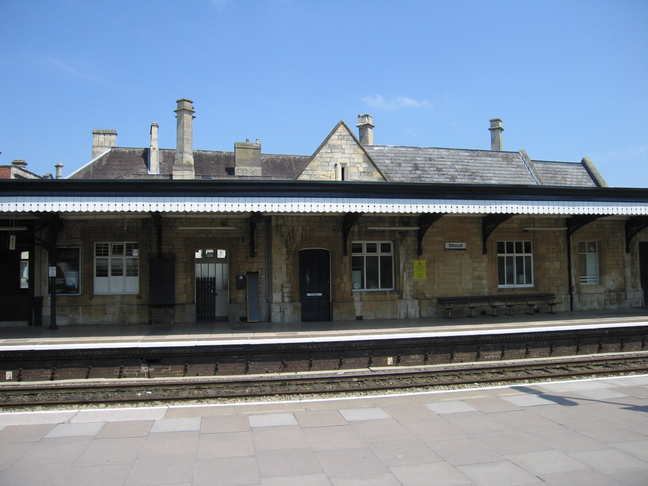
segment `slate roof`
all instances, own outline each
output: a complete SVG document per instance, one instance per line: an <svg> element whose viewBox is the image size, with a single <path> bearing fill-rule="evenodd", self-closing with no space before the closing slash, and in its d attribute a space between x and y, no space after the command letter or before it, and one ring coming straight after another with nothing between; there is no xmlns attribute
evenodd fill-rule
<svg viewBox="0 0 648 486"><path fill-rule="evenodd" d="M170 179L175 157L175 149L159 149L160 170L158 174L149 174L148 169L148 155L149 149L115 147L95 159L69 176L70 179ZM238 179L234 171L234 152L227 152L195 150L194 155L194 164L196 179ZM303 169L310 158L309 156L262 154L263 179L276 180L294 180Z"/></svg>
<svg viewBox="0 0 648 486"><path fill-rule="evenodd" d="M375 163L391 182L451 183L464 184L504 184L596 187L596 183L581 163L533 161L525 157L519 152L499 152L484 150L450 149L445 148L374 145L365 147L367 152Z"/></svg>
<svg viewBox="0 0 648 486"><path fill-rule="evenodd" d="M582 163L557 162L551 161L533 161L534 166L540 176L543 185L562 186L573 186L596 187L597 185L593 180L589 173Z"/></svg>
<svg viewBox="0 0 648 486"><path fill-rule="evenodd" d="M364 147L370 156L391 182L451 183L474 184L536 184L532 176L519 154L508 152L494 152L479 150L471 150L393 146L382 146L377 145Z"/></svg>
<svg viewBox="0 0 648 486"><path fill-rule="evenodd" d="M605 184L593 165L584 159L581 163L542 161L532 161L524 151L514 152L426 147L375 145L362 148L388 182L502 185L523 185L597 187ZM261 154L261 162L263 173L261 177L237 176L235 172L235 152L195 150L194 155L195 178L210 180L228 179L233 180L296 180L314 156ZM132 148L114 147L70 175L69 179L172 179L175 149L159 149L160 174L149 174L148 169L148 148ZM350 130L354 143L361 144Z"/></svg>

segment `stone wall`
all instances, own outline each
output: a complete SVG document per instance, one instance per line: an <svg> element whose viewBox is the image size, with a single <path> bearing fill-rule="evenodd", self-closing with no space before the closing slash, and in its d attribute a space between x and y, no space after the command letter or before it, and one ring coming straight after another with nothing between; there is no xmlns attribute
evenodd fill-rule
<svg viewBox="0 0 648 486"><path fill-rule="evenodd" d="M417 255L417 231L409 229L417 225L417 216L361 216L348 236L349 255L343 255L342 215L267 215L255 226L256 255L250 256L250 215L212 215L198 218L162 218L162 256L175 258L175 305L172 310L152 311L149 305L149 260L157 257L158 248L156 223L150 218L66 220L58 246L75 246L81 249L81 295L60 295L57 299L57 319L60 324L131 324L155 321L192 322L196 320L194 251L207 248L226 249L229 266L229 321L236 322L247 319L246 289L236 289L236 275L259 272L259 308L262 321L297 322L301 320L299 285L299 250L318 248L331 251L331 320L435 317L437 313L436 298L442 296L510 293L553 292L561 303L555 310L570 310L567 258L567 241L564 218L517 216L497 227L488 240L487 254L482 254L482 217L446 215L431 226L422 241L423 255ZM589 224L575 232L572 238L572 272L575 310L640 306L643 298L639 282L638 242L648 240L648 235L638 234L628 255L625 251L624 221L604 220ZM135 295L94 295L94 243L100 241L134 241L139 243L139 293ZM351 246L352 241L392 241L394 250L394 290L360 291L352 289ZM533 242L534 286L526 288L498 288L497 241L526 240ZM597 240L600 246L601 280L598 285L579 284L578 242ZM46 258L41 254L42 277L36 293L44 296L44 323L49 315L50 300L46 291ZM426 267L424 278L415 278L414 263L423 259ZM446 242L464 243L465 249L457 251L445 250ZM404 229L374 229L379 227Z"/></svg>

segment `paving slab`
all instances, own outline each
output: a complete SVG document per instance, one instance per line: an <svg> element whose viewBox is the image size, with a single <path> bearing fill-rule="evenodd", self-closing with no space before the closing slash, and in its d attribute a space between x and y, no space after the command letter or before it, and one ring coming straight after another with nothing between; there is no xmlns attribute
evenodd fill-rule
<svg viewBox="0 0 648 486"><path fill-rule="evenodd" d="M372 407L368 408L357 408L340 410L340 413L347 422L351 422L373 420L389 419L392 417L380 407Z"/></svg>
<svg viewBox="0 0 648 486"><path fill-rule="evenodd" d="M57 424L44 438L68 437L95 436L100 431L104 424L103 422L95 422L91 423L85 423L79 424L73 423Z"/></svg>
<svg viewBox="0 0 648 486"><path fill-rule="evenodd" d="M447 401L430 403L425 404L425 406L435 413L440 415L447 414L474 412L478 410L463 401L459 400L451 400Z"/></svg>
<svg viewBox="0 0 648 486"><path fill-rule="evenodd" d="M183 418L166 418L155 421L149 433L174 432L180 432L199 431L201 428L202 417L185 417Z"/></svg>

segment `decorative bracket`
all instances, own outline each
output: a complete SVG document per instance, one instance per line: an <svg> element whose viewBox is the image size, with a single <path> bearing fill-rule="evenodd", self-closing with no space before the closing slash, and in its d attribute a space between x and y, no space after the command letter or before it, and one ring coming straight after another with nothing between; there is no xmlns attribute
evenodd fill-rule
<svg viewBox="0 0 648 486"><path fill-rule="evenodd" d="M581 215L569 218L566 220L567 230L567 236L569 237L573 235L576 231L584 226L593 222L602 217L601 215Z"/></svg>
<svg viewBox="0 0 648 486"><path fill-rule="evenodd" d="M648 216L634 216L626 220L625 227L626 253L630 253L630 247L632 239L636 236L639 232L648 227Z"/></svg>
<svg viewBox="0 0 648 486"><path fill-rule="evenodd" d="M252 258L256 257L256 228L258 224L264 222L264 215L260 212L254 212L250 217L250 257Z"/></svg>
<svg viewBox="0 0 648 486"><path fill-rule="evenodd" d="M419 256L423 254L422 241L426 233L431 226L442 217L446 213L424 213L419 216L418 221L418 225L419 227L417 237L417 253Z"/></svg>
<svg viewBox="0 0 648 486"><path fill-rule="evenodd" d="M487 242L489 237L496 228L503 223L514 216L514 214L491 214L483 217L482 222L482 251L484 255L487 254Z"/></svg>
<svg viewBox="0 0 648 486"><path fill-rule="evenodd" d="M364 213L360 212L356 212L352 213L348 213L344 215L342 223L342 232L343 256L348 256L348 236L351 230L355 224L358 220Z"/></svg>

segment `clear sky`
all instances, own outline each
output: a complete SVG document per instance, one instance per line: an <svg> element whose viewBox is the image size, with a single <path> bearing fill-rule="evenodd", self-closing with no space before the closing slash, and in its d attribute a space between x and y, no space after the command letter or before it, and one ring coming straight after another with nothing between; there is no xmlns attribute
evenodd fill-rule
<svg viewBox="0 0 648 486"><path fill-rule="evenodd" d="M503 150L526 150L532 159L577 162L589 156L611 186L648 187L648 0L447 1L427 0L0 0L0 91L4 108L0 123L0 166L22 158L33 173L54 172L54 164L63 162L65 176L90 161L93 128L118 130L118 146L147 147L151 121L160 123L160 148L175 148L175 101L181 97L195 100L194 149L232 151L235 142L260 139L265 153L312 154L340 119L355 127L358 113L373 114L375 144L490 149L489 118L503 119Z"/></svg>

